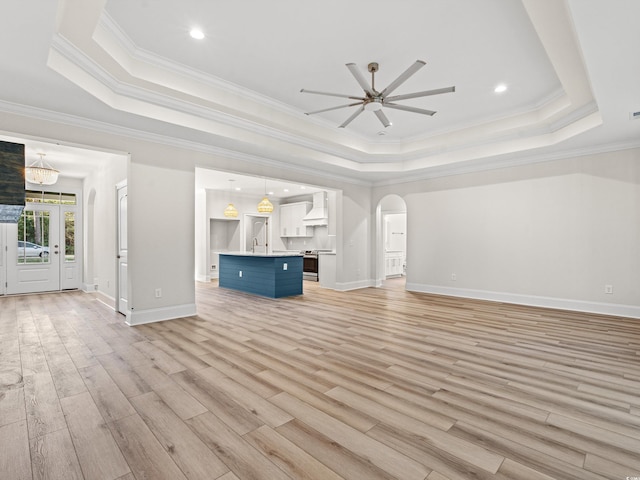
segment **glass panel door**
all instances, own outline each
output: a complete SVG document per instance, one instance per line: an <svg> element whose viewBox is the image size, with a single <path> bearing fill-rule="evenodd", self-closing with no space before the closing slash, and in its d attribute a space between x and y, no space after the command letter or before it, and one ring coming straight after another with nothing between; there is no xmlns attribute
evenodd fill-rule
<svg viewBox="0 0 640 480"><path fill-rule="evenodd" d="M26 206L17 224L7 224L7 293L12 294L60 290L60 278L59 209L58 205L36 204Z"/></svg>
<svg viewBox="0 0 640 480"><path fill-rule="evenodd" d="M50 261L50 212L37 210L27 210L25 209L18 222L17 247L18 253L17 264L48 264Z"/></svg>

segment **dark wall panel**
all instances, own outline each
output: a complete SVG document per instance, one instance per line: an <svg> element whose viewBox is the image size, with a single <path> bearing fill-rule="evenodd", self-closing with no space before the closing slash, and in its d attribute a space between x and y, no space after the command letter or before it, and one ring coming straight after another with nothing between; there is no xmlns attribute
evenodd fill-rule
<svg viewBox="0 0 640 480"><path fill-rule="evenodd" d="M0 141L0 223L17 223L25 204L25 146L22 144Z"/></svg>

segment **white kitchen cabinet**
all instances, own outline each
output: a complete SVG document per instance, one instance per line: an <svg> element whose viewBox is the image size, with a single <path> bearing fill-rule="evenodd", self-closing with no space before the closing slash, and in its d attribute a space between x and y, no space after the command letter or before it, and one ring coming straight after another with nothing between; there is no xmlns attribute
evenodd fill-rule
<svg viewBox="0 0 640 480"><path fill-rule="evenodd" d="M399 276L403 275L404 271L404 265L403 252L399 251L390 251L385 253L385 277Z"/></svg>
<svg viewBox="0 0 640 480"><path fill-rule="evenodd" d="M294 203L280 205L280 237L312 237L314 232L313 227L304 225L303 219L310 210L312 206L312 202L298 202Z"/></svg>

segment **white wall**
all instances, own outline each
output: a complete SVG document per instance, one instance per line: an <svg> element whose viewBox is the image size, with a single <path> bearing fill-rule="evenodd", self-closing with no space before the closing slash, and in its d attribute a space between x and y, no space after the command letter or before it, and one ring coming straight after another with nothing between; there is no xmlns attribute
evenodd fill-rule
<svg viewBox="0 0 640 480"><path fill-rule="evenodd" d="M117 269L115 260L117 252L116 239L116 184L126 179L127 173L127 156L114 156L109 164L99 166L83 181L83 213L85 229L84 236L87 247L84 258L84 279L85 289L90 290L96 289L100 294L102 299L111 306L115 305L115 295Z"/></svg>
<svg viewBox="0 0 640 480"><path fill-rule="evenodd" d="M375 214L372 207L370 189L353 189L348 192L343 192L342 199L338 195L337 210L342 215L337 234L337 258L336 287L340 290L346 290L374 285L372 270L370 239L375 226Z"/></svg>
<svg viewBox="0 0 640 480"><path fill-rule="evenodd" d="M479 173L447 177L376 189L373 198L379 198L392 191L403 196L407 204L408 244L407 288L413 290L551 306L640 317L640 149L568 159ZM613 285L613 294L605 294L605 285Z"/></svg>
<svg viewBox="0 0 640 480"><path fill-rule="evenodd" d="M194 257L195 234L194 222L195 170L175 169L135 162L133 152L128 181L129 283L129 306L131 313L130 324L138 324L160 319L195 314ZM155 294L158 288L163 293L159 299ZM148 158L144 152L139 152L140 159Z"/></svg>

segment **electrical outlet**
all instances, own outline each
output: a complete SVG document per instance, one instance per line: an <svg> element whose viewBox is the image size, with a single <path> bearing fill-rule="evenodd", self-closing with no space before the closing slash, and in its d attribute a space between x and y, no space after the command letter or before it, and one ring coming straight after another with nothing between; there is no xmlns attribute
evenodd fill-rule
<svg viewBox="0 0 640 480"><path fill-rule="evenodd" d="M288 265L289 264L285 263L283 265L283 269L285 272L288 268Z"/></svg>
<svg viewBox="0 0 640 480"><path fill-rule="evenodd" d="M454 273L452 273L451 276L451 280L453 281L457 281L457 275Z"/></svg>
<svg viewBox="0 0 640 480"><path fill-rule="evenodd" d="M161 298L162 296L162 292L161 288L156 288L155 291L155 298Z"/></svg>
<svg viewBox="0 0 640 480"><path fill-rule="evenodd" d="M242 278L243 274L243 272L241 271L239 271L239 277Z"/></svg>
<svg viewBox="0 0 640 480"><path fill-rule="evenodd" d="M215 265L211 265L211 270L214 271L217 269L217 265L213 264Z"/></svg>
<svg viewBox="0 0 640 480"><path fill-rule="evenodd" d="M605 285L605 294L613 294L613 286L611 285Z"/></svg>

